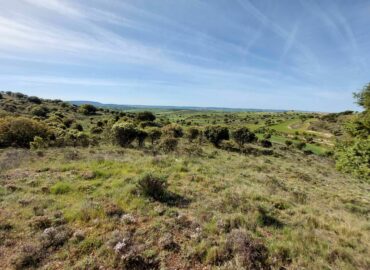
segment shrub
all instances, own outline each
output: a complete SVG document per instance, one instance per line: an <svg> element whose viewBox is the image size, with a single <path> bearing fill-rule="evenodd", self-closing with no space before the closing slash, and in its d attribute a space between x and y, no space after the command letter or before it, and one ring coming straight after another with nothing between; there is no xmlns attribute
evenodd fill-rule
<svg viewBox="0 0 370 270"><path fill-rule="evenodd" d="M167 153L172 152L176 150L178 145L178 139L171 137L164 137L161 142L160 144L160 148Z"/></svg>
<svg viewBox="0 0 370 270"><path fill-rule="evenodd" d="M42 102L43 101L39 98L35 96L30 96L29 98L28 96L28 101L36 104L41 104Z"/></svg>
<svg viewBox="0 0 370 270"><path fill-rule="evenodd" d="M269 265L268 260L269 255L267 247L260 242L254 239L243 231L241 230L234 230L228 235L227 244L226 242L227 248L240 262L244 269L270 269Z"/></svg>
<svg viewBox="0 0 370 270"><path fill-rule="evenodd" d="M264 139L260 141L261 146L267 148L273 147L272 146L272 145L271 141Z"/></svg>
<svg viewBox="0 0 370 270"><path fill-rule="evenodd" d="M95 115L97 110L98 109L94 106L90 104L84 104L79 107L79 112L85 115Z"/></svg>
<svg viewBox="0 0 370 270"><path fill-rule="evenodd" d="M45 254L45 250L43 250L41 246L37 245L24 245L20 253L16 255L16 256L13 261L13 264L16 270L18 270L30 268L36 268L43 258L44 254Z"/></svg>
<svg viewBox="0 0 370 270"><path fill-rule="evenodd" d="M188 129L187 132L187 137L189 141L189 142L193 142L193 140L197 139L199 137L200 133L199 129L192 127Z"/></svg>
<svg viewBox="0 0 370 270"><path fill-rule="evenodd" d="M270 134L272 133L265 133L263 136L264 139L270 139L272 135Z"/></svg>
<svg viewBox="0 0 370 270"><path fill-rule="evenodd" d="M144 146L145 140L148 136L148 133L146 131L142 130L137 130L136 138L137 138L138 143L139 147L140 147Z"/></svg>
<svg viewBox="0 0 370 270"><path fill-rule="evenodd" d="M145 112L139 112L137 115L137 119L140 121L151 121L149 122L155 121L156 117L155 116L152 112L148 111L143 111Z"/></svg>
<svg viewBox="0 0 370 270"><path fill-rule="evenodd" d="M68 193L71 189L71 186L67 183L61 182L59 182L52 186L50 190L52 194L64 194Z"/></svg>
<svg viewBox="0 0 370 270"><path fill-rule="evenodd" d="M300 150L304 149L306 147L306 143L304 142L299 142L295 144L296 148Z"/></svg>
<svg viewBox="0 0 370 270"><path fill-rule="evenodd" d="M38 136L35 136L33 142L30 143L30 145L31 149L35 150L39 149L43 149L48 147L48 143L42 138Z"/></svg>
<svg viewBox="0 0 370 270"><path fill-rule="evenodd" d="M242 127L232 132L232 135L236 143L241 147L245 144L248 143L255 142L257 139L256 135L247 128L246 127Z"/></svg>
<svg viewBox="0 0 370 270"><path fill-rule="evenodd" d="M153 127L154 128L151 128L147 130L148 136L151 141L151 144L154 145L154 143L160 139L162 135L162 133L161 129Z"/></svg>
<svg viewBox="0 0 370 270"><path fill-rule="evenodd" d="M73 123L71 127L71 128L79 131L83 131L83 126L81 124L77 123Z"/></svg>
<svg viewBox="0 0 370 270"><path fill-rule="evenodd" d="M38 106L36 107L35 107L31 110L31 114L35 116L42 117L46 117L47 115L50 111L47 107L43 106Z"/></svg>
<svg viewBox="0 0 370 270"><path fill-rule="evenodd" d="M112 127L113 137L115 142L119 145L123 147L126 147L130 145L137 137L138 131L136 127L133 124L129 123L117 123Z"/></svg>
<svg viewBox="0 0 370 270"><path fill-rule="evenodd" d="M6 117L0 120L0 146L7 147L11 146L29 148L31 143L36 136L46 139L50 134L50 132L46 126L42 123L28 118L22 117Z"/></svg>
<svg viewBox="0 0 370 270"><path fill-rule="evenodd" d="M294 143L290 140L286 140L285 143L286 146L289 147Z"/></svg>
<svg viewBox="0 0 370 270"><path fill-rule="evenodd" d="M175 138L179 138L183 136L183 131L182 127L176 124L171 124L167 125L162 128L163 134L167 135L167 136Z"/></svg>
<svg viewBox="0 0 370 270"><path fill-rule="evenodd" d="M150 197L154 199L159 201L163 201L165 198L167 194L167 181L165 177L149 173L143 175L138 179L137 183L137 187L140 193L144 195L145 196Z"/></svg>
<svg viewBox="0 0 370 270"><path fill-rule="evenodd" d="M338 144L336 147L334 156L336 161L336 165L338 169L344 172L350 173L358 177L366 179L370 179L370 139L365 140L357 139L352 143L352 142L348 145L344 144L346 143Z"/></svg>
<svg viewBox="0 0 370 270"><path fill-rule="evenodd" d="M3 95L4 94L0 93L0 99L3 99Z"/></svg>
<svg viewBox="0 0 370 270"><path fill-rule="evenodd" d="M223 140L229 140L229 132L228 128L220 126L211 126L207 127L204 133L204 134L208 141L210 141L214 146L218 147L220 142Z"/></svg>

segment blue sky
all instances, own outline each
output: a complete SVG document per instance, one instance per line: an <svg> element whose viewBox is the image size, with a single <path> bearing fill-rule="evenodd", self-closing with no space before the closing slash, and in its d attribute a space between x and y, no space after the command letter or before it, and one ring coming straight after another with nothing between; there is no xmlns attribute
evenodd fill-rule
<svg viewBox="0 0 370 270"><path fill-rule="evenodd" d="M23 92L30 95L69 100L91 100L109 103L157 105L179 105L329 111L337 111L359 108L353 103L352 92L358 90L370 80L370 1L329 0L126 0L2 0L0 14L0 89Z"/></svg>

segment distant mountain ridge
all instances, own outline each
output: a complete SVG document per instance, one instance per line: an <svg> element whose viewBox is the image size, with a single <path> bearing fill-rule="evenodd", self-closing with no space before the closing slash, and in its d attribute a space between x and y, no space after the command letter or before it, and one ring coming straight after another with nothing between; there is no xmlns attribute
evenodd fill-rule
<svg viewBox="0 0 370 270"><path fill-rule="evenodd" d="M292 110L284 110L264 109L242 108L238 108L216 107L208 107L186 106L171 106L149 105L136 105L114 104L108 104L92 101L88 101L79 100L75 101L67 101L70 103L76 105L90 104L97 107L104 108L116 109L121 110L137 110L141 109L152 110L178 110L201 111L215 111L236 112L287 112Z"/></svg>

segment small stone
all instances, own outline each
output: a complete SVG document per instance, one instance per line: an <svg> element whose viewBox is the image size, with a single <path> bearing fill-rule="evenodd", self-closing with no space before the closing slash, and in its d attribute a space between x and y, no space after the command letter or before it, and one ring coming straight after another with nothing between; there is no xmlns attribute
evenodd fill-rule
<svg viewBox="0 0 370 270"><path fill-rule="evenodd" d="M118 254L126 253L125 252L128 246L128 241L129 243L128 239L122 239L122 241L118 242L114 247L114 251Z"/></svg>
<svg viewBox="0 0 370 270"><path fill-rule="evenodd" d="M135 224L136 222L136 220L134 216L130 214L126 214L122 216L121 219L121 223L129 225L130 224Z"/></svg>
<svg viewBox="0 0 370 270"><path fill-rule="evenodd" d="M85 234L82 230L78 230L74 232L73 237L73 238L79 242L83 241L85 238Z"/></svg>

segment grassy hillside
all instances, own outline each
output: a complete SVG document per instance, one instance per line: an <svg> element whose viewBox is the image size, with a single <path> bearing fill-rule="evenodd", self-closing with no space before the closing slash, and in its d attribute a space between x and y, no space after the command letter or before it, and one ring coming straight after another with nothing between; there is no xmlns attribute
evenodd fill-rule
<svg viewBox="0 0 370 270"><path fill-rule="evenodd" d="M156 113L156 120L143 122L143 115L118 111L100 110L88 115L82 108L56 101L42 100L40 104L14 94L4 94L0 102L0 122L10 116L21 116L47 125L54 134L40 144L31 143L32 149L3 146L0 151L0 260L4 269L235 269L370 269L370 182L337 172L330 154L332 143L341 135L333 133L341 125L327 120L327 115L298 113L262 113L240 112L236 113L185 111L163 111ZM239 146L234 139L222 141L217 147L213 146L206 132L209 126L222 125L228 127L231 132L241 127L248 127L260 138ZM162 137L152 145L149 136L140 144L138 137L124 147L117 145L114 130L123 126L123 131L148 132L154 128L162 130ZM75 132L76 124L80 124L87 138L87 144L70 146L67 134ZM48 107L48 112L43 116L35 116L34 109L40 106ZM201 132L192 140L190 135L194 127ZM175 131L174 127L182 129L183 137ZM262 142L264 138L272 143L272 147ZM95 133L97 127L102 129Z"/></svg>

